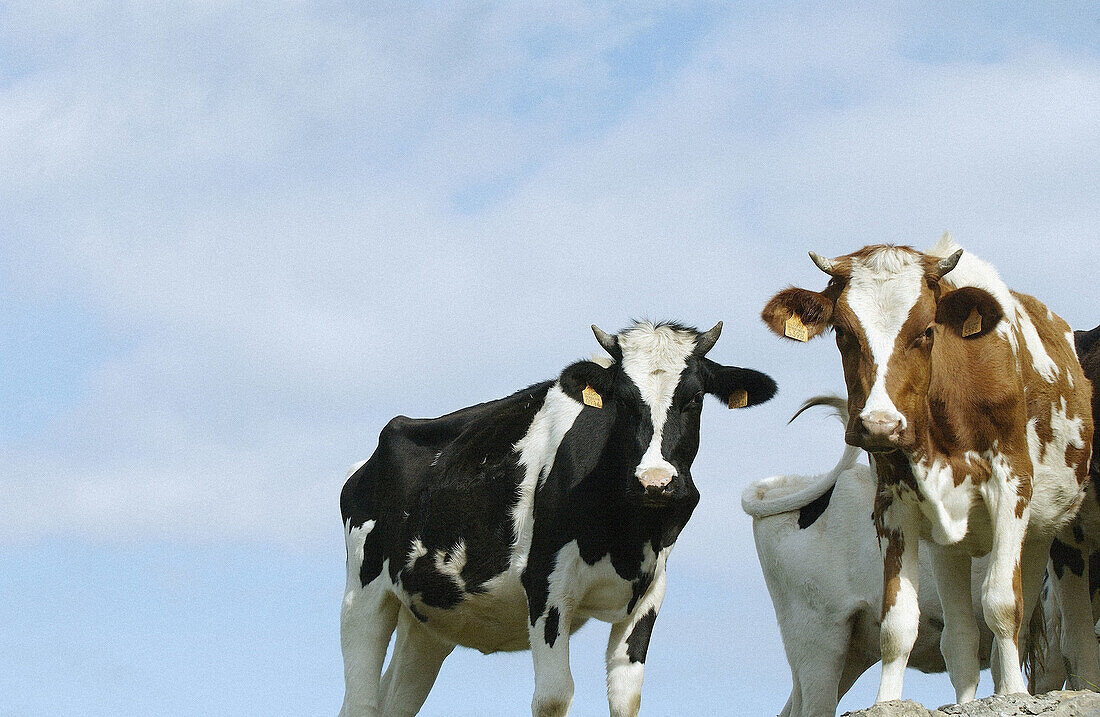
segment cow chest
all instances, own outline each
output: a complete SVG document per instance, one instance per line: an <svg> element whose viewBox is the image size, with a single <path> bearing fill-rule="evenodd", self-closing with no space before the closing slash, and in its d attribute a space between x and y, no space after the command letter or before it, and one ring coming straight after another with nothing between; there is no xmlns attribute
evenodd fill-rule
<svg viewBox="0 0 1100 717"><path fill-rule="evenodd" d="M453 607L441 608L425 604L419 595L397 589L396 593L423 625L447 641L479 650L484 653L529 649L529 606L520 576L525 562L517 560L507 570L483 584L478 592L464 595ZM576 632L590 617L612 623L624 619L637 601L640 585L649 586L657 570L663 570L667 549L657 555L646 545L638 579L628 580L618 574L608 555L590 565L581 556L577 541L572 541L558 550L549 579L551 602L570 605L569 633Z"/></svg>

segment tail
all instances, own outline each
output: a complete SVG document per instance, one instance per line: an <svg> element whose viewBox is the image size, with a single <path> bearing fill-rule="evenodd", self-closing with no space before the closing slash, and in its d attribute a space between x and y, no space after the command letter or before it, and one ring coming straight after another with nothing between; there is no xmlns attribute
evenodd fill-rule
<svg viewBox="0 0 1100 717"><path fill-rule="evenodd" d="M742 509L753 518L761 518L802 508L825 493L834 486L839 475L854 466L863 450L857 447L847 445L840 459L832 470L822 475L811 477L779 475L755 482L746 488L742 495ZM836 396L817 396L807 400L791 418L791 422L807 409L813 406L823 405L832 407L840 420L846 424L849 418L846 400Z"/></svg>
<svg viewBox="0 0 1100 717"><path fill-rule="evenodd" d="M1039 688L1038 679L1046 672L1046 665L1045 661L1050 649L1048 629L1048 622L1044 606L1045 598L1050 587L1048 580L1048 576L1044 573L1040 598L1036 603L1034 610L1029 621L1028 632L1024 647L1023 664L1024 673L1027 680L1028 689L1031 694L1036 694L1036 689Z"/></svg>

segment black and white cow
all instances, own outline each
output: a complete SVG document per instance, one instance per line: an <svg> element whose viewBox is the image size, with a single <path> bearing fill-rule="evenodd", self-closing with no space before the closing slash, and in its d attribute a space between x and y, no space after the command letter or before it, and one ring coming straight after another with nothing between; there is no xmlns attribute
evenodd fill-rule
<svg viewBox="0 0 1100 717"><path fill-rule="evenodd" d="M770 377L752 370L720 365L704 357L719 338L721 322L705 334L678 324L637 323L614 337L592 327L614 362L581 361L566 368L557 380L538 384L500 400L477 405L436 419L395 418L383 429L374 455L351 472L340 497L348 552L348 580L340 618L346 689L341 715L412 715L423 704L443 661L456 644L488 652L532 649L535 673L534 716L566 715L572 702L573 684L568 661L569 635L590 617L612 623L607 652L607 690L611 715L637 715L649 636L664 597L666 557L700 498L689 471L699 445L700 408L706 392L735 408L770 400L776 388ZM396 627L396 647L384 677L380 676L389 639Z"/></svg>

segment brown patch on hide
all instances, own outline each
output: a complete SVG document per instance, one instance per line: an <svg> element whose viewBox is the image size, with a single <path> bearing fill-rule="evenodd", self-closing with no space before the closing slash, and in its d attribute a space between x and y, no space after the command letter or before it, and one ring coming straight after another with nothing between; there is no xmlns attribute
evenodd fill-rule
<svg viewBox="0 0 1100 717"><path fill-rule="evenodd" d="M904 551L904 539L901 531L885 530L879 539L886 540L883 568L883 597L881 618L885 618L887 613L896 603L898 593L900 589L900 576L902 560L902 555Z"/></svg>
<svg viewBox="0 0 1100 717"><path fill-rule="evenodd" d="M1022 518L1024 511L1029 504L1033 494L1032 481L1030 476L1021 476L1018 481L1017 488L1017 502L1015 510L1015 515L1017 519Z"/></svg>
<svg viewBox="0 0 1100 717"><path fill-rule="evenodd" d="M880 508L884 512L892 500L890 494L881 490L884 487L910 492L913 498L919 503L923 499L920 493L918 484L905 454L901 450L888 453L877 454L874 463L880 489L879 497L884 501L881 506L876 501L876 510Z"/></svg>
<svg viewBox="0 0 1100 717"><path fill-rule="evenodd" d="M1017 375L1015 358L1007 341L994 332L965 339L953 331L937 327L931 358L932 368L927 397L928 414L926 428L930 452L938 458L962 458L969 452L985 455L996 442L1004 449L1006 436L1016 436L1026 455L1026 418L1024 414L1023 388ZM989 471L978 471L973 477L975 483L983 483L989 479Z"/></svg>
<svg viewBox="0 0 1100 717"><path fill-rule="evenodd" d="M895 605L900 587L900 576L904 543L904 537L901 531L885 526L885 516L894 499L891 490L885 489L880 476L879 489L876 494L873 512L873 519L880 546L885 542L883 565L883 596L881 617L885 617L886 613ZM876 460L876 466L886 462Z"/></svg>

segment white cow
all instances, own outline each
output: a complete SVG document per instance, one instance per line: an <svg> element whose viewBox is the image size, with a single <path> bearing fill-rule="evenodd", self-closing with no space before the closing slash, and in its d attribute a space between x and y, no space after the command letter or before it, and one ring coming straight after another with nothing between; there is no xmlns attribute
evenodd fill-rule
<svg viewBox="0 0 1100 717"><path fill-rule="evenodd" d="M874 470L858 461L862 449L847 446L838 464L829 472L816 476L778 475L753 483L743 492L742 507L753 519L753 529L759 559L773 603L792 674L792 690L781 717L817 717L835 714L838 701L862 673L880 659L879 643L882 597L882 555L872 518L876 481ZM924 672L944 672L946 668L939 645L943 628L943 615L928 561L922 561L919 596L920 616L917 638L908 665ZM847 423L847 403L838 397L820 397L807 401L795 416L812 405L832 405ZM983 666L988 666L992 634L980 619L980 651ZM971 577L976 589L985 574L985 560L975 562ZM974 589L973 612L981 617L980 590Z"/></svg>

